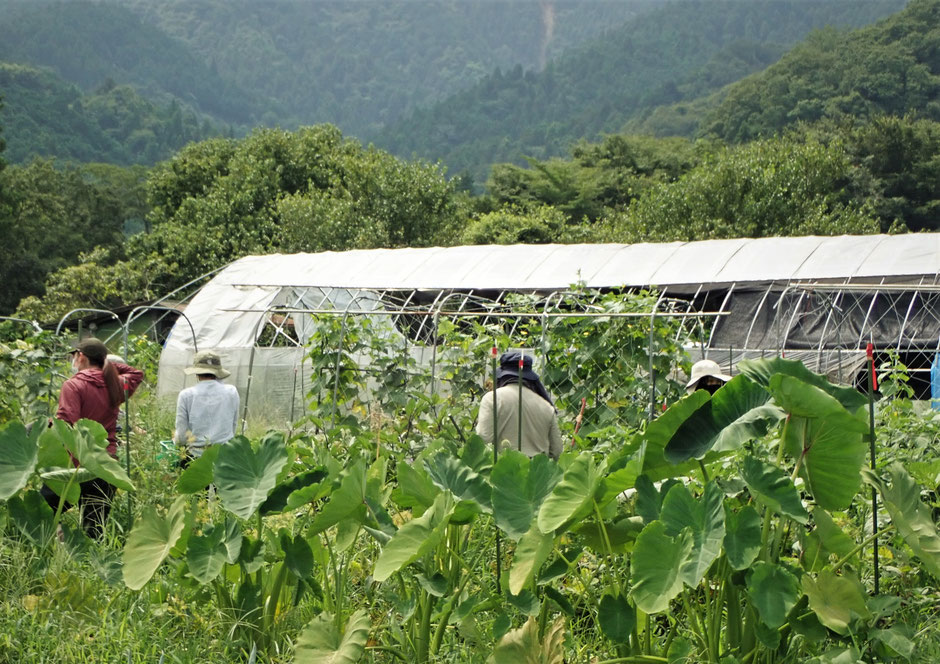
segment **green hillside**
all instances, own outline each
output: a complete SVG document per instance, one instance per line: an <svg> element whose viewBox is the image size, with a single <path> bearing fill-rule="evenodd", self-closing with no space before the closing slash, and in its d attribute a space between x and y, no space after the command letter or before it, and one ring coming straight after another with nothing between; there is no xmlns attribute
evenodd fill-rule
<svg viewBox="0 0 940 664"><path fill-rule="evenodd" d="M912 112L926 118L940 121L940 3L935 0L912 0L905 10L870 27L852 32L819 31L795 48L774 66L731 87L719 105L706 116L698 133L716 136L731 142L741 142L772 134L800 121L813 122L823 119L867 119L884 114L901 115Z"/></svg>
<svg viewBox="0 0 940 664"><path fill-rule="evenodd" d="M88 95L49 71L21 65L0 62L0 85L4 105L0 113L6 144L5 158L12 163L26 162L35 157L55 157L77 162L102 162L125 165L134 163L151 164L169 157L187 143L220 134L221 128L197 116L174 100L159 104L142 97L129 86L120 86L109 81Z"/></svg>
<svg viewBox="0 0 940 664"><path fill-rule="evenodd" d="M698 97L765 67L814 28L829 24L862 26L903 6L902 0L836 2L671 2L550 63L542 73L516 68L489 76L476 86L438 104L421 110L374 136L375 143L400 155L416 154L432 160L441 159L452 172L468 171L479 181L491 163L505 161L520 163L523 155L541 159L566 153L571 144L580 139L597 139L602 133L619 131L629 119L651 107Z"/></svg>
<svg viewBox="0 0 940 664"><path fill-rule="evenodd" d="M330 122L348 134L363 137L398 119L401 114L415 107L435 102L475 83L498 67L541 68L547 60L613 26L619 25L662 0L385 0L379 1L317 0L280 0L274 4L244 0L120 0L140 14L144 20L186 44L222 76L267 99L276 100L286 112L268 115L267 124L279 123L284 126Z"/></svg>
<svg viewBox="0 0 940 664"><path fill-rule="evenodd" d="M197 110L210 114L224 123L254 124L273 101L259 100L235 82L222 79L201 56L193 52L183 43L144 22L131 10L112 4L75 1L75 2L12 4L5 8L0 26L0 60L50 68L66 81L76 84L86 92L94 90L108 80L135 86L144 96L162 102L174 97Z"/></svg>

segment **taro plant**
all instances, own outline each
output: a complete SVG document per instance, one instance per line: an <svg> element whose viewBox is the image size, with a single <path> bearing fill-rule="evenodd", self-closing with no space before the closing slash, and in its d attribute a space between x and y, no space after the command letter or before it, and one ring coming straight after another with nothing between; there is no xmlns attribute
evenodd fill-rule
<svg viewBox="0 0 940 664"><path fill-rule="evenodd" d="M458 628L474 642L482 637L473 616L496 605L490 577L482 572L492 555L493 532L479 516L492 513L490 486L485 477L492 460L481 439L473 435L459 452L452 443L437 441L426 448L413 463L399 462L397 466L397 486L368 502L370 516L379 527L370 527L368 531L381 545L372 573L374 580L383 584L382 594L391 605L389 622L384 635L390 642L384 647L407 661L427 662L437 657L448 631Z"/></svg>
<svg viewBox="0 0 940 664"><path fill-rule="evenodd" d="M776 359L740 363L742 373L712 396L700 390L682 400L651 425L641 440L646 445L643 476L638 478L635 505L645 524L634 544L630 567L630 599L647 618L631 639L631 652L649 654L656 650L650 635L658 626L668 630L658 654L673 657L683 650L700 662L802 661L814 655L822 661L858 661L863 651L899 653L910 646L903 628L890 623L890 601L865 593L862 553L883 531L856 542L838 524L861 492L868 433L864 397L851 389L833 385L796 362ZM940 555L935 525L926 521L906 472L895 466L891 486L901 486L893 493L875 475L868 478L891 507L891 524L927 570L935 571ZM699 471L690 473L690 463L698 463ZM667 480L657 489L650 480ZM678 603L684 613L671 612Z"/></svg>
<svg viewBox="0 0 940 664"><path fill-rule="evenodd" d="M940 557L940 539L911 479L900 466L892 467L890 482L870 473L867 479L881 494L892 522L878 533L858 536L843 525L853 504L868 497L861 491L868 433L863 396L851 389L833 385L796 362L772 360L742 364L742 373L714 395L698 391L677 403L618 453L598 460L589 452L564 454L557 466L542 458L503 452L488 474L492 519L513 543L506 590L518 607L527 602L536 618L537 637L546 638L550 607L569 615L574 636L604 635L617 662L674 660L728 662L785 661L857 661L866 651L878 657L908 653L914 645L904 627L891 621L896 602L865 592L867 557L877 534L884 544L890 531L897 532L892 543L909 552L927 574L934 574Z"/></svg>
<svg viewBox="0 0 940 664"><path fill-rule="evenodd" d="M271 653L280 648L303 597L326 595L320 583L326 562L317 556L319 545L302 531L303 522L294 521L294 526L275 529L266 524L272 517L303 508L330 490L325 481L330 472L324 467L302 466L293 473L288 472L290 453L283 434L270 432L255 444L239 435L224 445L211 447L182 473L177 484L181 494L163 514L153 507L145 509L131 531L124 552L124 581L130 589L142 589L160 567L169 561L181 581L209 589L218 606L232 618L233 631L244 644ZM313 661L321 661L309 653L321 652L335 635L336 621L324 622L325 613L306 629L302 648ZM217 492L222 513L210 507L208 520L197 519L193 501L202 502L210 482ZM342 589L334 588L324 606L334 609L342 597ZM363 617L357 614L351 621L351 629L358 630ZM322 574L318 575L314 569L319 563Z"/></svg>
<svg viewBox="0 0 940 664"><path fill-rule="evenodd" d="M81 482L99 477L124 490L133 491L135 487L121 465L107 453L107 433L100 424L91 420L82 419L72 426L60 420L53 420L47 428L42 420L28 429L18 421L10 422L0 430L0 448L4 449L0 463L0 499L5 501L9 519L18 532L40 549L47 549L60 525L69 543L85 549L84 534L60 521L66 503L74 504L78 502ZM53 509L34 485L45 484L60 498Z"/></svg>

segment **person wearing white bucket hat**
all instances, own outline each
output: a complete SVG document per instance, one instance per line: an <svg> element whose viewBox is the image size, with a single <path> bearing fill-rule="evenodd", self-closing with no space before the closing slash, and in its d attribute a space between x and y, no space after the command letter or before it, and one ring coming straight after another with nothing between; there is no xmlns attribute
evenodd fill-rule
<svg viewBox="0 0 940 664"><path fill-rule="evenodd" d="M697 362L692 366L690 374L690 379L686 387L688 394L700 389L704 389L713 394L728 381L731 380L731 376L722 373L719 364L712 360L704 359Z"/></svg>
<svg viewBox="0 0 940 664"><path fill-rule="evenodd" d="M185 455L180 464L184 469L192 460L201 456L208 445L225 443L235 435L240 400L237 390L234 386L222 383L221 379L228 377L231 373L222 367L220 355L212 351L202 351L195 354L192 366L185 368L184 373L197 376L197 384L181 391L178 397L175 433L174 437L178 445L185 447Z"/></svg>

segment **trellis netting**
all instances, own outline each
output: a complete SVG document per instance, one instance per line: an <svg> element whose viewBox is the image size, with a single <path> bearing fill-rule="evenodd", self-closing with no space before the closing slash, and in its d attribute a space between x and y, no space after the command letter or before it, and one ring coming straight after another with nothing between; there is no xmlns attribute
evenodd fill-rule
<svg viewBox="0 0 940 664"><path fill-rule="evenodd" d="M870 341L878 351L898 351L914 373L924 371L924 381L940 344L940 234L742 239L680 243L615 245L532 245L370 250L245 257L224 268L194 296L168 338L160 362L159 392L170 397L191 383L181 371L192 362L194 345L219 352L243 398L247 416L286 421L298 416L315 381L308 345L324 342L323 331L327 319L338 334L368 327L372 342L351 357L361 371L394 371L396 354L412 373L427 376L420 389L447 393L455 388L441 368L458 355L471 365L478 385L483 386L485 359L495 338L505 346L531 351L551 390L568 395L567 384L635 385L632 392L618 388L606 402L596 393L593 413L645 412L672 396L681 379L679 346L687 350L685 364L705 356L715 360L730 374L740 358L779 355L803 360L810 368L847 383L854 379ZM565 363L561 343L576 358L588 349L603 349L580 364L567 363L569 375L555 377L553 362ZM652 295L630 300L617 296L646 289ZM476 345L471 351L455 331L464 330ZM580 340L564 336L577 327ZM579 408L565 395L562 406Z"/></svg>

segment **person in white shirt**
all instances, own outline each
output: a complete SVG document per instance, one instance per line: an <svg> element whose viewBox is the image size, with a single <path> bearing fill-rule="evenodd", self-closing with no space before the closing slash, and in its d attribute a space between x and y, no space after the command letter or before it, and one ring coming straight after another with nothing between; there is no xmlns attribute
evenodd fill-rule
<svg viewBox="0 0 940 664"><path fill-rule="evenodd" d="M502 354L496 377L495 392L488 392L481 398L476 432L489 444L493 444L495 434L502 447L515 449L531 457L537 454L547 454L552 460L557 460L562 452L562 442L555 408L551 398L538 376L532 369L532 357L523 355L515 350ZM521 438L520 433L520 413L521 417Z"/></svg>
<svg viewBox="0 0 940 664"><path fill-rule="evenodd" d="M176 443L185 448L185 455L180 464L185 469L192 460L201 456L208 445L226 443L235 435L239 406L239 397L236 387L220 382L231 374L222 367L220 356L212 351L203 351L196 354L192 366L184 369L185 374L197 376L198 384L180 391L177 403L175 434Z"/></svg>

